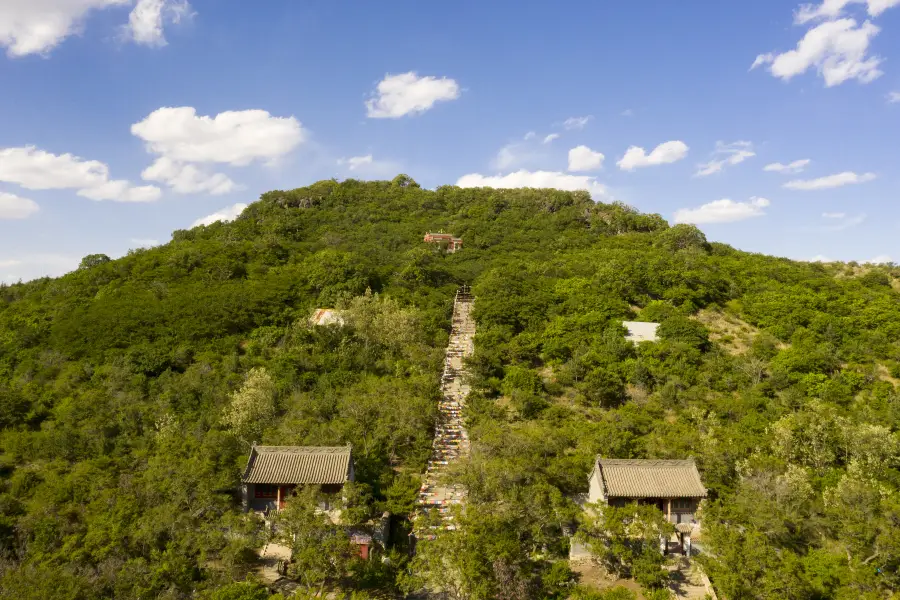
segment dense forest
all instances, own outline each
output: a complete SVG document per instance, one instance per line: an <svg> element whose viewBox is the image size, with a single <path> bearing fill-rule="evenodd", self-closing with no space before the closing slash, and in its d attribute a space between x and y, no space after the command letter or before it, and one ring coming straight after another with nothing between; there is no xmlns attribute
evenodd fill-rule
<svg viewBox="0 0 900 600"><path fill-rule="evenodd" d="M361 521L385 511L408 516L430 451L454 292L467 283L477 296L473 391L465 415L472 441L471 456L451 475L468 488L468 504L457 516L460 526L410 558L403 542L403 518L394 524L401 542L384 561L344 561L337 572L310 562L304 574L309 584L339 586L360 598L412 591L424 585L453 586L466 598L616 598L580 588L567 567L568 529L582 517L572 498L585 492L593 458L695 458L710 495L703 507L702 564L723 599L885 599L900 594L900 271L888 266L804 263L743 252L707 240L699 230L616 204L594 203L586 192L441 188L426 191L405 175L388 182L324 181L297 190L267 192L234 221L174 232L170 243L113 260L93 254L68 276L0 287L0 597L23 599L251 599L268 597L264 589L246 578L265 532L241 511L237 491L250 444L353 446L357 474L353 518ZM635 345L624 340L622 320L659 321L660 342ZM464 249L452 254L421 241L425 232L439 229L464 238ZM312 327L308 318L319 306L344 309L345 326ZM313 520L299 496L286 513L304 526Z"/></svg>

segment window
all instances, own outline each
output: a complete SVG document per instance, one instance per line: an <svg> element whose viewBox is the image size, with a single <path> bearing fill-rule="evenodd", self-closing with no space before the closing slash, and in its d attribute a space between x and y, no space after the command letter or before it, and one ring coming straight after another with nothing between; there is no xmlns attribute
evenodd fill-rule
<svg viewBox="0 0 900 600"><path fill-rule="evenodd" d="M277 498L277 486L269 484L256 484L254 487L254 498Z"/></svg>
<svg viewBox="0 0 900 600"><path fill-rule="evenodd" d="M689 499L676 499L672 501L672 509L679 511L689 511L693 510L693 500Z"/></svg>

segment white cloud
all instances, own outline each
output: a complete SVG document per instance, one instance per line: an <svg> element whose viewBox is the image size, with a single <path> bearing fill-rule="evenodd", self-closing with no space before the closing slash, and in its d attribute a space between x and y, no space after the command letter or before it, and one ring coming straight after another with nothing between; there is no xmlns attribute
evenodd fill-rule
<svg viewBox="0 0 900 600"><path fill-rule="evenodd" d="M161 191L158 187L152 186L132 186L128 181L122 180L112 180L95 187L79 190L76 194L97 201L103 201L105 200L123 202L133 202L137 203L146 202L153 202L157 200L161 197Z"/></svg>
<svg viewBox="0 0 900 600"><path fill-rule="evenodd" d="M595 151L584 145L580 145L570 150L568 156L568 171L589 171L601 169L605 158L604 154Z"/></svg>
<svg viewBox="0 0 900 600"><path fill-rule="evenodd" d="M846 217L846 213L840 212L826 212L822 214L822 218L831 219L843 219Z"/></svg>
<svg viewBox="0 0 900 600"><path fill-rule="evenodd" d="M759 55L751 66L751 70L767 64L771 74L786 81L814 67L824 79L827 87L838 85L852 79L856 79L861 83L868 83L879 77L883 72L878 68L882 60L879 56L868 56L869 45L873 37L879 33L880 28L868 21L859 26L855 20L850 18L825 22L809 30L797 45L796 49L777 55L770 53Z"/></svg>
<svg viewBox="0 0 900 600"><path fill-rule="evenodd" d="M900 91L893 91L889 93L888 92L887 98L888 102L893 104L894 103L900 103Z"/></svg>
<svg viewBox="0 0 900 600"><path fill-rule="evenodd" d="M92 11L100 10L112 7L129 5L132 0L1 0L0 5L0 46L7 47L7 54L12 57L19 57L32 54L46 54L69 36L81 33L86 16Z"/></svg>
<svg viewBox="0 0 900 600"><path fill-rule="evenodd" d="M176 193L185 194L207 193L213 195L227 194L240 189L238 185L226 175L221 173L209 173L194 165L177 162L165 156L159 158L150 166L143 171L141 175L144 180L168 184Z"/></svg>
<svg viewBox="0 0 900 600"><path fill-rule="evenodd" d="M834 224L824 225L816 227L815 230L822 232L836 232L841 231L855 227L863 223L866 220L867 216L865 213L850 217L845 215L833 218Z"/></svg>
<svg viewBox="0 0 900 600"><path fill-rule="evenodd" d="M802 172L812 161L809 159L799 159L788 164L774 163L766 165L763 170L769 172L773 172L785 174L793 174Z"/></svg>
<svg viewBox="0 0 900 600"><path fill-rule="evenodd" d="M346 164L351 171L367 165L372 165L374 161L372 154L367 154L369 155L352 157L345 159L341 159L337 162L340 164Z"/></svg>
<svg viewBox="0 0 900 600"><path fill-rule="evenodd" d="M149 152L160 157L141 174L145 180L163 182L179 193L208 193L214 195L227 194L240 188L226 174L210 172L195 165L214 163L245 167L257 160L272 164L306 141L306 132L295 117L275 117L263 110L225 111L215 116L198 116L193 107L164 107L155 111L131 127L132 134L144 141Z"/></svg>
<svg viewBox="0 0 900 600"><path fill-rule="evenodd" d="M543 139L542 143L544 144L548 144L557 139L561 136L560 135L556 133L552 133L548 135Z"/></svg>
<svg viewBox="0 0 900 600"><path fill-rule="evenodd" d="M673 163L686 158L689 148L683 141L669 141L659 145L648 155L643 148L635 146L630 147L625 154L617 163L620 169L630 171L635 169L649 166Z"/></svg>
<svg viewBox="0 0 900 600"><path fill-rule="evenodd" d="M892 257L888 255L879 255L869 260L863 261L865 265L866 264L873 264L878 265L883 264L892 263L893 261Z"/></svg>
<svg viewBox="0 0 900 600"><path fill-rule="evenodd" d="M31 146L0 149L0 181L17 184L24 188L34 190L63 189L77 189L79 195L96 200L110 200L128 202L146 202L158 200L162 192L154 186L133 187L128 181L110 179L108 166L98 161L82 159L71 154L56 155Z"/></svg>
<svg viewBox="0 0 900 600"><path fill-rule="evenodd" d="M0 259L0 280L9 283L20 281L28 281L43 277L57 277L76 269L80 262L80 257L60 254L35 254L31 255L20 255L13 259Z"/></svg>
<svg viewBox="0 0 900 600"><path fill-rule="evenodd" d="M129 242L139 248L148 248L156 246L160 244L159 240L154 239L150 239L132 238Z"/></svg>
<svg viewBox="0 0 900 600"><path fill-rule="evenodd" d="M164 34L164 26L168 23L177 24L192 15L191 5L185 0L138 0L129 17L129 21L125 28L127 38L139 44L159 47L167 44Z"/></svg>
<svg viewBox="0 0 900 600"><path fill-rule="evenodd" d="M628 117L634 116L634 114L635 114L633 109L625 109L621 114L621 116Z"/></svg>
<svg viewBox="0 0 900 600"><path fill-rule="evenodd" d="M437 102L454 100L460 97L461 89L455 80L444 77L439 79L433 76L418 76L415 72L411 71L406 73L394 75L387 74L378 84L372 98L366 101L367 114L368 118L400 118L404 116L422 113L432 108Z"/></svg>
<svg viewBox="0 0 900 600"><path fill-rule="evenodd" d="M375 159L372 154L362 156L358 156L347 158L341 158L337 160L337 164L341 166L345 166L347 170L370 177L385 176L398 173L403 171L403 167L401 163L390 160Z"/></svg>
<svg viewBox="0 0 900 600"><path fill-rule="evenodd" d="M306 133L297 119L293 117L274 117L264 110L227 111L214 116L197 116L195 108L189 107L165 107L156 110L140 122L131 126L131 133L145 142L149 152L170 158L174 161L189 163L221 163L236 166L245 166L257 160L270 162L282 157L293 150L306 139Z"/></svg>
<svg viewBox="0 0 900 600"><path fill-rule="evenodd" d="M225 222L232 221L238 217L246 209L248 205L243 203L237 203L233 205L222 209L214 213L196 220L192 223L192 228L202 225L206 225L207 226L220 221Z"/></svg>
<svg viewBox="0 0 900 600"><path fill-rule="evenodd" d="M526 141L530 140L536 137L536 132L532 131L528 131L523 138Z"/></svg>
<svg viewBox="0 0 900 600"><path fill-rule="evenodd" d="M736 202L729 199L725 199L714 201L696 208L688 209L680 209L676 211L674 217L676 223L689 223L698 224L734 222L765 215L765 209L770 205L770 201L764 198L753 197L747 202Z"/></svg>
<svg viewBox="0 0 900 600"><path fill-rule="evenodd" d="M721 142L716 142L716 148L713 154L713 159L706 163L698 166L698 170L695 174L696 177L704 177L722 171L726 165L731 166L739 164L747 159L755 156L752 143L745 141L739 141L731 144L725 144Z"/></svg>
<svg viewBox="0 0 900 600"><path fill-rule="evenodd" d="M570 191L587 190L594 199L607 197L608 193L606 187L596 181L596 177L572 175L560 172L520 170L506 175L488 176L477 174L466 174L458 180L456 185L465 188L481 187L500 188L551 188Z"/></svg>
<svg viewBox="0 0 900 600"><path fill-rule="evenodd" d="M592 115L588 115L581 117L570 117L563 122L564 129L568 130L583 129L593 117Z"/></svg>
<svg viewBox="0 0 900 600"><path fill-rule="evenodd" d="M40 209L37 203L30 199L24 198L8 193L0 192L0 220L9 219L24 219L39 211Z"/></svg>
<svg viewBox="0 0 900 600"><path fill-rule="evenodd" d="M807 261L804 262L813 262L826 263L833 262L832 259L828 258L827 256L821 255L816 255L811 258Z"/></svg>
<svg viewBox="0 0 900 600"><path fill-rule="evenodd" d="M825 19L832 19L844 15L844 9L850 4L866 4L868 14L873 17L877 17L886 10L896 5L900 4L900 0L823 0L822 4L817 5L813 4L803 4L795 14L795 23L800 24L804 24L812 20Z"/></svg>
<svg viewBox="0 0 900 600"><path fill-rule="evenodd" d="M793 180L785 183L783 187L787 189L807 191L814 190L830 189L847 185L867 182L875 179L876 175L873 173L858 174L853 172L845 172L810 180Z"/></svg>
<svg viewBox="0 0 900 600"><path fill-rule="evenodd" d="M506 170L542 162L546 157L546 153L533 143L519 142L513 142L501 148L491 162L491 168L499 170Z"/></svg>

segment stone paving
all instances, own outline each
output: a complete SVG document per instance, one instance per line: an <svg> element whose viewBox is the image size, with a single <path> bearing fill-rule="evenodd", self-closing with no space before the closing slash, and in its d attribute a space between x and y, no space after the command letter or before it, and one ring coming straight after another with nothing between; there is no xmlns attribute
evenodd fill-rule
<svg viewBox="0 0 900 600"><path fill-rule="evenodd" d="M462 486L447 483L444 478L450 466L459 458L468 454L470 445L463 421L462 412L470 387L467 381L468 374L463 361L474 352L475 323L471 316L474 300L468 287L462 287L457 293L454 306L450 339L446 354L441 384L442 396L439 406L439 416L434 439L432 456L428 463L417 503L417 515L436 511L442 516L445 526L450 529L454 527L450 510L452 506L462 504L465 499L465 491Z"/></svg>

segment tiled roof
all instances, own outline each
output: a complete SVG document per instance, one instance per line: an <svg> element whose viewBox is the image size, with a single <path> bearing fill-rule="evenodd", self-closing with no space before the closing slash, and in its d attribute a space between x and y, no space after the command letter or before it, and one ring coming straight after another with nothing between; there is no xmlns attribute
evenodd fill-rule
<svg viewBox="0 0 900 600"><path fill-rule="evenodd" d="M632 498L699 498L706 497L707 493L693 460L653 460L609 459L597 458L597 465L607 497Z"/></svg>
<svg viewBox="0 0 900 600"><path fill-rule="evenodd" d="M649 341L654 342L658 340L657 330L659 326L659 323L641 322L623 322L623 326L627 329L626 339L636 342Z"/></svg>
<svg viewBox="0 0 900 600"><path fill-rule="evenodd" d="M333 447L260 446L254 446L242 479L243 483L278 484L342 484L348 480L351 462L351 446Z"/></svg>

